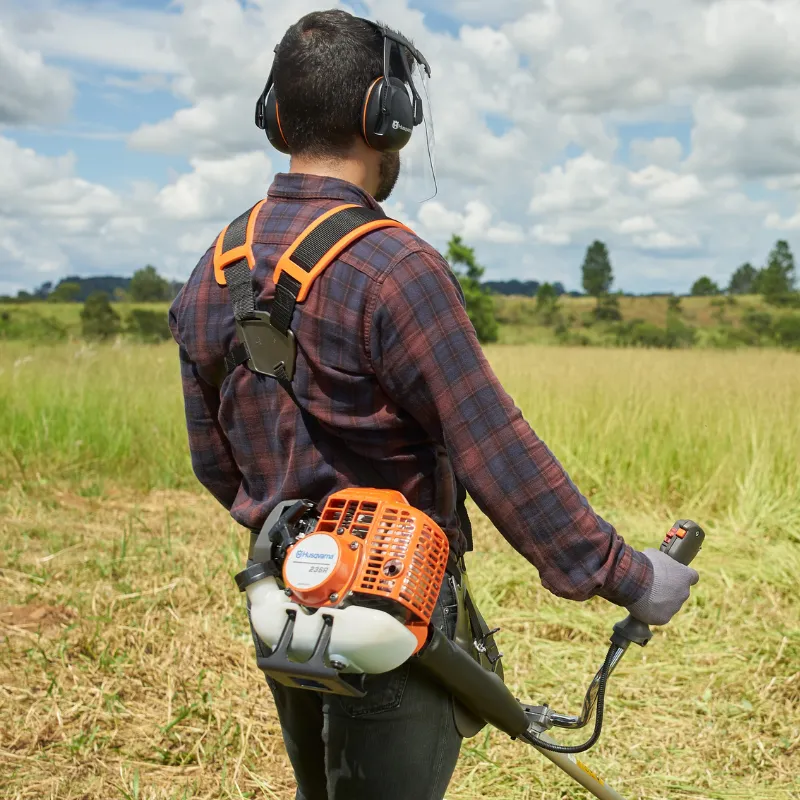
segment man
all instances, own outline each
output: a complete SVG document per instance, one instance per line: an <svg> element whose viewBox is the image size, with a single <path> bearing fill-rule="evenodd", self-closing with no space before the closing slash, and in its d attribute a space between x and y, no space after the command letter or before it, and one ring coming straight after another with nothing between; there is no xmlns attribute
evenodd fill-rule
<svg viewBox="0 0 800 800"><path fill-rule="evenodd" d="M303 497L318 503L339 489L359 484L366 468L431 516L436 512L437 444L446 447L457 481L457 510L439 521L459 556L472 545L463 496L467 491L506 539L538 570L543 585L560 597L581 601L598 594L652 624L665 624L687 599L698 574L655 551L637 552L595 514L548 448L533 432L498 381L484 357L466 313L458 284L446 262L434 249L409 231L393 228L370 232L343 252L320 277L290 324L298 345L292 396L274 380L238 364L217 386L211 377L237 340L229 290L215 280L212 247L201 260L171 309L170 322L179 347L192 463L198 478L242 526L256 532L279 501ZM384 35L376 26L338 10L307 15L289 29L277 49L273 71L275 100L271 139L280 138L291 155L290 173L276 175L255 222L253 282L257 308L270 312L276 292L272 277L278 258L316 217L345 202L375 210L390 194L401 169L397 148L385 150L366 128L365 96L384 71ZM457 761L461 739L454 724L452 699L424 676L412 659L394 672L367 677L367 697L355 699L270 684L301 800L435 800L443 796ZM453 594L447 582L432 621L453 637Z"/></svg>

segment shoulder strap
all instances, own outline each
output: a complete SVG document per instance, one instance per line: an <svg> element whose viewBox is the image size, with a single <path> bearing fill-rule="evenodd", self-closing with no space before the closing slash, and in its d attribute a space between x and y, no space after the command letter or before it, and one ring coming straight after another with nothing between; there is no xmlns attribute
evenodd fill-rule
<svg viewBox="0 0 800 800"><path fill-rule="evenodd" d="M252 286L251 273L255 266L255 259L252 247L257 216L267 199L261 201L235 220L222 231L217 240L213 261L215 277L219 285L227 285L236 320L246 319L254 314L255 308L254 295Z"/></svg>
<svg viewBox="0 0 800 800"><path fill-rule="evenodd" d="M273 274L276 292L271 314L272 323L279 332L285 335L289 327L296 304L304 302L314 282L322 273L346 248L369 232L383 228L395 227L410 230L405 225L384 215L380 212L357 205L349 204L336 207L323 214L306 228L281 257Z"/></svg>

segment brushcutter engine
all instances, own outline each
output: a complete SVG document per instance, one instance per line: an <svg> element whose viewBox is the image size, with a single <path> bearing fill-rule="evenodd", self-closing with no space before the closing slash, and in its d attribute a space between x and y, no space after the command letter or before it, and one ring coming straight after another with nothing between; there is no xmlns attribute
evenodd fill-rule
<svg viewBox="0 0 800 800"><path fill-rule="evenodd" d="M451 639L430 622L449 563L448 539L432 519L410 506L399 492L369 489L350 489L332 495L320 513L310 501L284 502L269 516L251 551L249 567L235 577L241 590L247 592L253 630L270 649L268 657L258 657L258 666L272 679L292 687L363 697L365 674L389 672L413 656L420 668L449 691L468 733L459 728L463 736L473 736L486 723L532 746L600 800L624 799L574 755L590 749L599 739L603 724L606 683L631 644L645 646L653 636L648 625L630 615L615 625L606 658L588 688L580 715L558 713L548 706L521 703L504 683L502 672L496 668L499 657L485 662L475 655L495 632L471 623L472 649L457 637ZM688 566L700 549L706 535L696 522L679 519L666 535L660 549L675 560ZM584 728L595 715L594 733L582 745L562 746L547 736L551 728L574 729Z"/></svg>
<svg viewBox="0 0 800 800"><path fill-rule="evenodd" d="M363 694L360 675L393 670L424 646L447 566L449 547L446 535L427 515L409 505L401 493L389 490L349 489L332 494L320 513L313 504L303 501L281 504L266 522L251 554L252 565L235 577L241 590L248 592L252 629L271 650L269 657L259 659L259 667L276 681L290 686L357 696Z"/></svg>

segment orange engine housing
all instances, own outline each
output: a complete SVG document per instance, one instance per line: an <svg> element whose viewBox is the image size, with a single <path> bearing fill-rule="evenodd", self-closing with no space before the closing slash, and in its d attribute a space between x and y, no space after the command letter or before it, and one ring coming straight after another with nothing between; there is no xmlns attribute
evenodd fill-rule
<svg viewBox="0 0 800 800"><path fill-rule="evenodd" d="M329 496L314 530L296 541L288 550L283 567L284 583L294 601L304 606L320 608L356 603L360 597L372 605L377 597L389 602L393 615L398 616L417 638L419 650L426 640L428 625L439 595L447 566L449 547L447 537L438 525L424 513L412 507L399 491L351 488Z"/></svg>

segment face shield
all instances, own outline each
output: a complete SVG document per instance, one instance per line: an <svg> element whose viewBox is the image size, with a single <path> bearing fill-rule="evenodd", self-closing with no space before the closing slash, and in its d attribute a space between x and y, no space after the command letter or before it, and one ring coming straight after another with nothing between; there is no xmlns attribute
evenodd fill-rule
<svg viewBox="0 0 800 800"><path fill-rule="evenodd" d="M390 31L384 31L387 40L392 42L391 73L403 81L414 111L414 130L408 143L400 152L400 174L394 194L399 202L421 203L433 198L438 193L435 169L435 150L434 127L430 96L430 68L424 57L410 42L400 35Z"/></svg>

